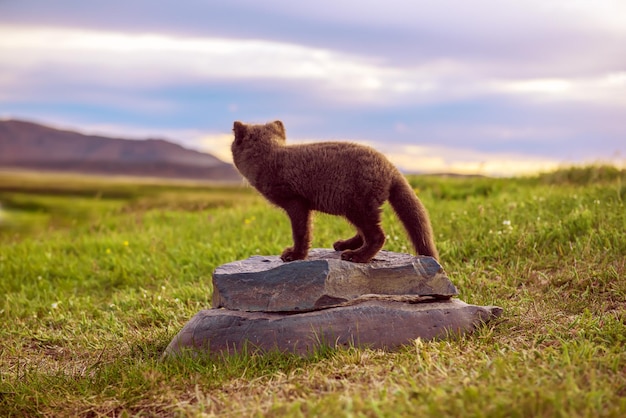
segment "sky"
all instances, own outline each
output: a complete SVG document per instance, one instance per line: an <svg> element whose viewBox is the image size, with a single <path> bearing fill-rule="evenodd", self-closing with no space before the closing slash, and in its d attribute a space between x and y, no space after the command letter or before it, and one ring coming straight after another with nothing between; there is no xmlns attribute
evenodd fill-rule
<svg viewBox="0 0 626 418"><path fill-rule="evenodd" d="M626 168L626 0L379 0L298 2L285 0L109 0L101 3L76 0L0 0L0 119L22 119L86 133L135 138L159 137L230 160L233 122L263 123L279 119L286 125L288 143L343 140L375 146L406 172L452 172L502 176L532 173L571 164L610 163Z"/></svg>

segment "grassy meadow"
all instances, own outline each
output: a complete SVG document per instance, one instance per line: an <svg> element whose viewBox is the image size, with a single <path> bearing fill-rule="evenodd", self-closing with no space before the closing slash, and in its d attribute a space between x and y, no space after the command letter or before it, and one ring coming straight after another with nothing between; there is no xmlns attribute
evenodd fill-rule
<svg viewBox="0 0 626 418"><path fill-rule="evenodd" d="M503 317L468 336L442 341L414 341L395 351L347 348L322 349L306 358L281 353L245 354L219 359L205 357L160 361L161 353L175 334L197 311L211 307L211 272L218 265L257 254L277 254L291 242L288 218L249 188L202 184L0 172L0 417L189 416L307 416L626 417L626 172L603 166L566 169L533 177L512 179L415 177L410 180L430 213L443 266L467 303L504 307ZM342 219L316 214L314 247L329 247L337 238L349 236L353 229ZM409 252L410 247L401 225L387 206L382 224L388 236L386 250Z"/></svg>

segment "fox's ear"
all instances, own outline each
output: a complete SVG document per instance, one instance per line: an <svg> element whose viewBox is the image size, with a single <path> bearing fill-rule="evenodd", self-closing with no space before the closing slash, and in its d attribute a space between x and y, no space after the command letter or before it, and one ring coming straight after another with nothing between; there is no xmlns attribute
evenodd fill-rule
<svg viewBox="0 0 626 418"><path fill-rule="evenodd" d="M246 127L244 126L246 125L239 121L235 121L233 126L233 130L235 134L235 137L240 137L244 135Z"/></svg>
<svg viewBox="0 0 626 418"><path fill-rule="evenodd" d="M272 123L277 127L277 128L279 132L282 136L284 138L286 138L286 133L285 128L282 122L283 121L277 120Z"/></svg>

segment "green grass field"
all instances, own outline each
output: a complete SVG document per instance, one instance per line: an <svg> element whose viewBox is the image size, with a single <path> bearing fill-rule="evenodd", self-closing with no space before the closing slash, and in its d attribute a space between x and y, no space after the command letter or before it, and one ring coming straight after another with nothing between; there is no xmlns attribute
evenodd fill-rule
<svg viewBox="0 0 626 418"><path fill-rule="evenodd" d="M176 183L0 173L0 416L237 416L382 416L623 417L626 409L626 172L606 167L582 167L526 178L504 179L416 177L410 180L430 212L443 267L467 303L503 306L503 316L471 335L451 340L430 342L417 340L396 351L345 348L334 350L322 349L306 358L276 353L239 355L220 359L201 358L160 361L161 352L189 318L211 304L211 275L215 266L255 254L277 254L290 243L289 221L279 210L268 205L250 189L187 183ZM332 242L353 232L342 219L318 214L315 221L315 247L330 247ZM383 225L389 237L384 249L406 252L411 248L397 219L386 206Z"/></svg>

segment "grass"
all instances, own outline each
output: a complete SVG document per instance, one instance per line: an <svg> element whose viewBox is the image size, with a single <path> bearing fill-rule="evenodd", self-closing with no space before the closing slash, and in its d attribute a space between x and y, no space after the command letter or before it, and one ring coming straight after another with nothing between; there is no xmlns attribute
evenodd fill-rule
<svg viewBox="0 0 626 418"><path fill-rule="evenodd" d="M508 179L415 177L410 180L430 212L444 268L467 303L503 306L503 317L473 334L449 341L415 341L394 352L354 348L324 349L306 358L277 353L245 354L220 359L202 358L160 362L161 352L186 321L198 311L211 306L211 272L218 265L258 253L277 254L291 241L288 219L249 189L186 183L165 183L0 173L0 322L0 416L509 416L615 416L626 415L626 173L609 167L581 167L525 178ZM315 247L329 247L336 238L349 235L352 229L342 219L321 215L315 217ZM397 219L386 206L383 223L388 236L386 250L407 251L408 242Z"/></svg>

